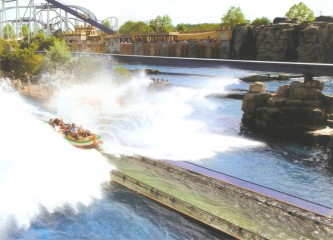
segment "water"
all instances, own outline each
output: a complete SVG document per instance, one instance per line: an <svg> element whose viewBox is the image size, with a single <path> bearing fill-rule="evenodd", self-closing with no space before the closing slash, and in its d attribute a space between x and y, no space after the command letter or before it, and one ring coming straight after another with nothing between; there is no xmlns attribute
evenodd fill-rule
<svg viewBox="0 0 333 240"><path fill-rule="evenodd" d="M209 239L226 238L201 227L118 186L113 186L107 191L103 191L100 186L108 180L108 173L113 167L95 150L84 151L76 149L66 143L35 116L46 120L56 115L77 123L93 131L101 134L104 141L103 151L114 155L125 154L129 155L138 154L162 159L191 161L203 166L322 204L333 207L333 176L330 150L322 147L309 147L251 135L242 130L241 121L241 101L208 97L214 94L221 94L238 90L248 90L248 84L239 81L239 77L245 76L253 72L224 68L219 69L199 68L174 68L159 66L123 65L128 69L151 68L166 72L178 72L186 75L170 75L166 74L156 76L171 82L173 86L152 88L150 79L140 73L132 79L120 82L104 72L84 82L76 83L71 77L58 75L54 84L63 90L57 91L46 107L36 102L20 98L8 88L8 84L4 82L1 91L1 111L6 115L0 119L0 128L7 134L1 140L0 171L0 194L6 198L0 200L0 206L10 206L1 208L1 232L5 233L4 237L26 239L71 239L75 238L86 239L157 239L200 239L204 236ZM290 83L290 81L276 82L267 83L267 90L275 91L278 86ZM333 93L330 78L325 78L325 93ZM129 219L134 219L133 223L128 224ZM23 202L22 191L25 197Z"/></svg>
<svg viewBox="0 0 333 240"><path fill-rule="evenodd" d="M205 237L212 239L231 239L224 235L203 227L177 214L120 187L112 185L106 190L101 190L101 186L109 180L109 171L115 167L108 164L106 159L96 150L80 150L73 147L66 142L44 122L58 113L66 120L75 121L94 131L105 130L105 140L110 135L106 128L111 124L103 125L108 112L109 108L95 101L94 94L87 98L86 91L92 92L93 85L70 86L59 94L48 104L47 108L35 101L22 98L12 90L11 85L7 80L1 79L0 106L3 114L0 123L1 137L0 184L1 199L0 204L0 239L133 239L201 239ZM110 104L113 110L120 103L118 99L132 91L130 83L122 87L122 92L116 102L107 101L106 105ZM96 85L105 89L105 82ZM119 106L117 114L124 114ZM134 106L134 117L138 111ZM86 108L82 108L82 103L86 104ZM99 94L100 88L94 93Z"/></svg>

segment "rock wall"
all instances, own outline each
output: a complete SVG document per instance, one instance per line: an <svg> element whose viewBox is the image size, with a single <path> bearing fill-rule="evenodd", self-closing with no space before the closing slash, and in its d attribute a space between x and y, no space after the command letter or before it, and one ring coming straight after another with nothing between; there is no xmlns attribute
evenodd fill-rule
<svg viewBox="0 0 333 240"><path fill-rule="evenodd" d="M332 49L333 41L333 17L318 17L315 22L298 23L279 18L279 20L270 25L260 26L256 28L244 25L235 27L233 31L233 36L231 49L230 51L232 59L246 59L270 61L287 61L308 62L329 63L333 63L333 53Z"/></svg>
<svg viewBox="0 0 333 240"><path fill-rule="evenodd" d="M255 129L266 131L272 133L282 134L286 136L303 136L306 132L324 129L330 124L330 120L333 116L333 97L324 95L321 91L324 86L322 81L316 80L303 82L295 81L289 85L285 85L278 88L277 92L273 94L265 92L265 83L257 82L250 84L250 89L248 93L244 95L242 109L244 113L242 119L244 124Z"/></svg>
<svg viewBox="0 0 333 240"><path fill-rule="evenodd" d="M253 47L257 49L257 60L274 61L297 61L297 51L296 51L298 43L298 25L287 23L281 23L268 26L263 26L256 29L256 35L255 46Z"/></svg>
<svg viewBox="0 0 333 240"><path fill-rule="evenodd" d="M318 22L308 25L304 29L300 31L299 37L299 41L297 50L298 56L298 60L302 62L316 62L329 63L333 63L333 23Z"/></svg>
<svg viewBox="0 0 333 240"><path fill-rule="evenodd" d="M320 16L313 22L298 23L284 18L278 18L274 19L273 24L261 26L254 26L245 24L237 26L232 31L220 31L221 36L215 39L197 40L193 39L186 39L186 36L178 35L183 40L171 41L161 41L155 42L133 41L122 42L121 39L113 38L105 40L105 44L91 42L90 44L83 41L77 42L73 41L69 41L69 46L72 51L85 51L128 54L154 56L184 57L195 58L229 59L248 60L276 61L297 62L328 63L333 63L333 17ZM201 34L192 34L191 38L195 36Z"/></svg>

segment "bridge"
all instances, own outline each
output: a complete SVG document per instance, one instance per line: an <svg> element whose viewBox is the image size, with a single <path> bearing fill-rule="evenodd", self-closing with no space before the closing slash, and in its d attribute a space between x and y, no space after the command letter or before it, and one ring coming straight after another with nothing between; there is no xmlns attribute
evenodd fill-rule
<svg viewBox="0 0 333 240"><path fill-rule="evenodd" d="M193 67L204 68L221 68L223 67L239 69L256 71L277 72L284 73L303 74L309 81L315 76L333 76L333 64L317 63L286 62L262 61L237 60L223 59L212 59L192 58L170 57L151 56L135 55L113 54L85 53L72 53L72 55L85 55L95 57L111 57L115 61L122 63L150 65L160 65L178 67L176 66L195 68Z"/></svg>

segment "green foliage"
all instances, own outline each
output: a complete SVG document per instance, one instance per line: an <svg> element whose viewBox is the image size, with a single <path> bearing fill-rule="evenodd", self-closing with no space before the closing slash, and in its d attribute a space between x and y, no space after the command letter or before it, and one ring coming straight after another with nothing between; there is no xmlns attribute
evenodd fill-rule
<svg viewBox="0 0 333 240"><path fill-rule="evenodd" d="M52 37L54 37L58 39L64 39L64 35L65 36L62 30L63 29L57 29L57 30L53 32Z"/></svg>
<svg viewBox="0 0 333 240"><path fill-rule="evenodd" d="M35 74L39 72L40 71L43 60L43 56L39 54L35 54L35 49L33 48L26 48L24 49L18 49L7 54L4 59L4 70L7 71L14 71L15 74L19 76L24 74L26 73L31 74Z"/></svg>
<svg viewBox="0 0 333 240"><path fill-rule="evenodd" d="M53 36L50 37L39 41L38 42L38 49L36 50L43 51L50 50L52 46L54 46L58 40L59 42L60 40Z"/></svg>
<svg viewBox="0 0 333 240"><path fill-rule="evenodd" d="M4 38L7 39L13 39L15 37L15 33L13 28L11 24L7 23L4 27L3 32L4 30Z"/></svg>
<svg viewBox="0 0 333 240"><path fill-rule="evenodd" d="M271 24L271 20L266 17L260 17L262 18L257 18L251 22L251 24L256 26L267 25Z"/></svg>
<svg viewBox="0 0 333 240"><path fill-rule="evenodd" d="M186 32L188 29L187 25L183 23L179 24L176 26L177 31L182 32Z"/></svg>
<svg viewBox="0 0 333 240"><path fill-rule="evenodd" d="M107 21L103 22L103 25L106 26L106 27L111 29L111 24L109 20L105 20Z"/></svg>
<svg viewBox="0 0 333 240"><path fill-rule="evenodd" d="M50 46L49 50L45 49L46 54L46 58L44 67L48 70L56 69L62 67L66 67L66 66L72 59L71 53L69 52L67 44L62 40L55 39L54 41L54 45Z"/></svg>
<svg viewBox="0 0 333 240"><path fill-rule="evenodd" d="M176 27L177 31L179 31L183 33L186 33L212 31L220 30L221 28L221 24L217 23L204 23L200 24L178 24Z"/></svg>
<svg viewBox="0 0 333 240"><path fill-rule="evenodd" d="M169 15L164 15L162 16L158 16L154 19L156 20L151 21L149 25L154 31L156 33L167 33L173 30L172 20L171 19Z"/></svg>
<svg viewBox="0 0 333 240"><path fill-rule="evenodd" d="M26 37L24 38L28 37L29 31L29 27L27 25L23 25L21 31L22 29L22 33L23 37Z"/></svg>
<svg viewBox="0 0 333 240"><path fill-rule="evenodd" d="M300 4L294 4L285 15L288 19L296 19L301 22L308 21L314 21L315 17L314 16L314 12L310 9L302 2L298 3Z"/></svg>
<svg viewBox="0 0 333 240"><path fill-rule="evenodd" d="M50 38L46 38L45 35L41 32L34 36L30 39L30 43L29 44L27 38L26 38L22 41L20 43L22 49L25 48L32 46L37 50L35 51L42 51L49 50L51 46L54 46L55 42L58 38L54 37L56 36L51 36Z"/></svg>
<svg viewBox="0 0 333 240"><path fill-rule="evenodd" d="M239 7L231 6L233 7L230 7L226 14L225 13L221 19L223 27L224 26L229 27L227 28L232 28L236 25L239 24L246 23L249 21L244 18L244 15Z"/></svg>
<svg viewBox="0 0 333 240"><path fill-rule="evenodd" d="M144 23L142 22L127 21L120 27L118 32L122 34L138 33L142 33L143 31L141 30L148 27L146 26L142 28L140 27L144 25Z"/></svg>
<svg viewBox="0 0 333 240"><path fill-rule="evenodd" d="M147 23L140 21L137 22L133 21L128 21L126 22L120 27L118 32L122 34L144 33L166 33L172 31L173 29L171 18L167 15L163 15L165 16L158 16L147 24Z"/></svg>
<svg viewBox="0 0 333 240"><path fill-rule="evenodd" d="M112 75L114 79L119 80L127 80L131 78L131 74L128 69L125 69L127 68L117 66L117 67L112 68Z"/></svg>
<svg viewBox="0 0 333 240"><path fill-rule="evenodd" d="M14 40L10 41L6 41L5 39L0 39L0 60L5 58L7 54L8 54L13 51L17 51L15 50L19 49L19 45L17 41Z"/></svg>

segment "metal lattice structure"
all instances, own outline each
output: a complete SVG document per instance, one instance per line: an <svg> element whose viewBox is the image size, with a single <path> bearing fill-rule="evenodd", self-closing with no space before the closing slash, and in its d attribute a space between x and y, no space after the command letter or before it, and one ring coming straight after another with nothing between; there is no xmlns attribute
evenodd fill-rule
<svg viewBox="0 0 333 240"><path fill-rule="evenodd" d="M86 8L81 6L71 5L67 5L58 1L44 0L46 1L38 0L1 0L0 11L0 38L11 39L13 38L20 39L24 37L28 37L28 39L33 35L40 31L43 31L47 37L51 36L52 32L60 30L64 32L70 32L75 30L75 26L83 25L87 23L98 28L107 33L114 33L118 28L118 23L117 18L113 17L107 18L110 24L110 28L106 28L103 23L98 21L96 15ZM24 25L28 32L21 30Z"/></svg>

